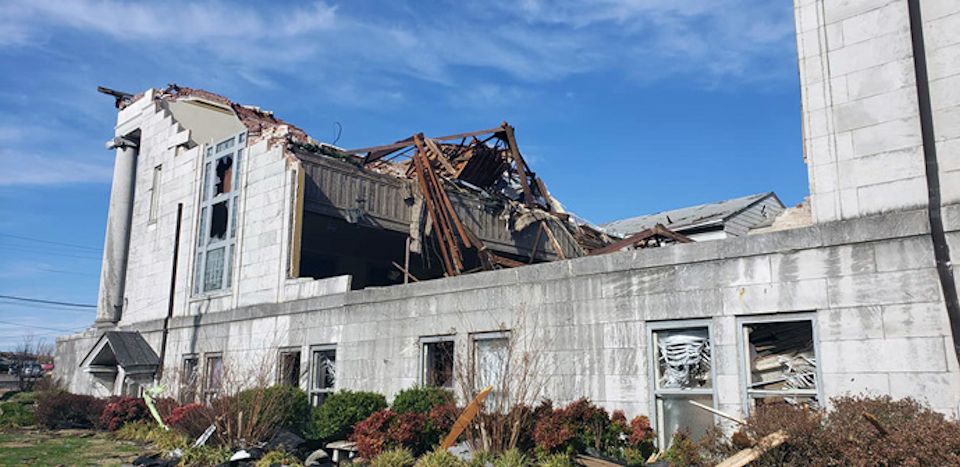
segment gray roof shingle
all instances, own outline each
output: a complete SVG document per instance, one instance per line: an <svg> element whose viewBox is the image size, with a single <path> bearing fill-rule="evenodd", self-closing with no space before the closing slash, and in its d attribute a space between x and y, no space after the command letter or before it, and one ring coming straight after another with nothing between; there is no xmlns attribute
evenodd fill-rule
<svg viewBox="0 0 960 467"><path fill-rule="evenodd" d="M676 230L692 226L720 222L761 200L769 196L775 196L773 192L765 192L718 202L700 205L613 221L600 226L609 233L627 235L639 232L658 224L662 224L670 230Z"/></svg>

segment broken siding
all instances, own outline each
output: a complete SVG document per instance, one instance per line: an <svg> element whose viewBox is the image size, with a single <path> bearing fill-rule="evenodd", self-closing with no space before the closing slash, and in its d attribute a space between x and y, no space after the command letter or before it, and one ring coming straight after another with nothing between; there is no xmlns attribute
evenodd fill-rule
<svg viewBox="0 0 960 467"><path fill-rule="evenodd" d="M747 235L748 231L753 228L768 222L781 213L784 209L783 204L779 201L775 195L771 194L750 206L744 210L730 217L725 221L724 230L729 236L740 236Z"/></svg>
<svg viewBox="0 0 960 467"><path fill-rule="evenodd" d="M416 205L414 198L417 189L412 181L363 170L348 163L328 158L300 156L305 172L305 210L340 219L350 219L350 211L360 209L364 217L356 223L405 233L409 232ZM476 197L463 193L448 192L451 201L465 227L470 229L494 251L528 257L536 244L537 258L541 260L553 260L558 259L545 235L537 242L538 225L534 223L520 232L511 232L503 215L503 206L489 205ZM569 235L561 235L554 229L556 237L567 257L571 257L577 246Z"/></svg>

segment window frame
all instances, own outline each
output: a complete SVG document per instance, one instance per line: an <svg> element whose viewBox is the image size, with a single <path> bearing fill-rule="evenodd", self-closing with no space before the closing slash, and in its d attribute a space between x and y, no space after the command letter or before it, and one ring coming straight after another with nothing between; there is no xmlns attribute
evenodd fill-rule
<svg viewBox="0 0 960 467"><path fill-rule="evenodd" d="M196 215L197 219L195 231L197 235L194 243L192 296L199 297L228 293L232 288L237 252L237 236L241 187L241 180L245 172L243 165L247 158L247 131L245 130L215 142L206 144L201 148L200 181L198 189ZM217 194L214 192L216 183L216 164L219 159L228 156L232 157L231 188L229 192ZM208 255L212 252L223 249L222 261L223 265L218 287L208 287L206 283ZM223 239L216 239L209 235L213 216L213 207L226 202L226 225ZM217 147L231 141L233 143L217 152Z"/></svg>
<svg viewBox="0 0 960 467"><path fill-rule="evenodd" d="M817 314L814 310L806 312L795 312L747 316L738 316L736 320L736 330L738 365L740 376L739 390L744 411L749 417L754 408L753 398L748 390L752 375L747 346L749 342L746 332L746 326L756 324L768 324L805 321L810 322L812 335L814 356L817 363L815 372L816 382L816 390L809 393L798 392L794 395L805 397L815 396L819 404L823 404L824 400L820 342L817 319ZM789 394L789 392L779 391L766 391L771 394Z"/></svg>
<svg viewBox="0 0 960 467"><path fill-rule="evenodd" d="M179 386L179 398L181 403L193 403L197 401L198 389L202 386L202 382L195 379L202 379L202 374L201 359L199 354L184 354L181 358L181 379L189 377L186 373L187 367L187 362L193 361L192 372L196 377L192 384L188 381L181 380ZM189 399L186 397L189 393Z"/></svg>
<svg viewBox="0 0 960 467"><path fill-rule="evenodd" d="M153 168L150 192L150 202L148 214L148 223L151 224L155 223L158 219L159 213L160 189L162 182L162 164L158 164Z"/></svg>
<svg viewBox="0 0 960 467"><path fill-rule="evenodd" d="M420 347L419 364L419 385L422 387L435 387L443 389L454 389L456 385L456 367L457 363L456 356L456 334L441 335L420 337L419 342ZM427 349L429 345L440 343L452 343L451 368L450 382L449 386L435 386L427 384L429 379L427 373L428 370L427 363L428 354Z"/></svg>
<svg viewBox="0 0 960 467"><path fill-rule="evenodd" d="M670 446L666 446L666 435L663 429L663 417L658 398L662 396L672 397L685 396L710 396L712 400L711 408L718 409L718 396L716 358L716 335L712 319L683 319L681 320L650 321L646 322L646 341L648 363L648 375L650 392L649 397L650 414L652 415L652 425L656 433L657 448L664 452ZM699 329L706 328L710 347L711 364L710 371L711 385L709 389L658 389L658 366L657 351L653 335L658 332ZM718 420L716 415L711 413L715 424Z"/></svg>
<svg viewBox="0 0 960 467"><path fill-rule="evenodd" d="M338 367L339 353L336 343L332 344L323 344L311 345L309 351L309 373L308 392L311 406L320 406L328 395L335 393L339 385ZM315 354L319 352L328 352L333 350L334 360L334 372L333 385L327 389L316 386L317 370L315 363Z"/></svg>
<svg viewBox="0 0 960 467"><path fill-rule="evenodd" d="M276 385L289 385L298 388L301 386L302 366L302 357L303 355L302 348L298 346L278 348L278 356L276 368ZM297 364L298 370L296 376L296 384L292 385L288 384L290 382L285 380L285 376L283 369L283 361L285 355L290 355L293 354L297 354Z"/></svg>
<svg viewBox="0 0 960 467"><path fill-rule="evenodd" d="M473 393L479 393L484 387L478 387L480 375L477 343L483 341L506 340L508 348L506 367L502 369L505 373L500 375L501 380L509 377L511 366L509 347L512 338L512 334L510 330L499 330L497 331L478 332L469 334L469 339L471 362L470 361L472 376L470 383ZM496 408L491 406L497 398L502 396L498 387L494 386L487 398L485 403L488 408ZM505 401L503 408L509 408L509 401Z"/></svg>
<svg viewBox="0 0 960 467"><path fill-rule="evenodd" d="M201 394L202 396L202 402L205 404L209 404L221 394L223 387L224 365L225 365L222 352L203 353L203 378ZM210 375L210 361L213 359L219 359L221 372L220 375L219 387L212 389L209 384Z"/></svg>

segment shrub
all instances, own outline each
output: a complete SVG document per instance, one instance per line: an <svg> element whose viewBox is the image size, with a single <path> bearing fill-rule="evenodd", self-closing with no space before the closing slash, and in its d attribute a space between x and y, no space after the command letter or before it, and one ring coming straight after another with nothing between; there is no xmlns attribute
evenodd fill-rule
<svg viewBox="0 0 960 467"><path fill-rule="evenodd" d="M353 431L353 426L367 418L372 414L387 407L386 400L382 395L373 392L351 391L343 390L331 395L320 406L313 409L311 426L308 435L314 439L343 439L349 436Z"/></svg>
<svg viewBox="0 0 960 467"><path fill-rule="evenodd" d="M36 417L37 423L46 428L51 429L78 428L92 428L97 426L107 401L90 396L73 394L60 390L41 393L37 399Z"/></svg>
<svg viewBox="0 0 960 467"><path fill-rule="evenodd" d="M99 426L109 431L115 431L124 425L128 423L139 421L150 417L146 404L142 399L131 397L122 397L117 400L106 404L99 421Z"/></svg>
<svg viewBox="0 0 960 467"><path fill-rule="evenodd" d="M398 414L410 413L429 414L435 407L454 403L454 398L453 393L445 389L433 387L415 387L402 390L397 394L391 407L394 412Z"/></svg>
<svg viewBox="0 0 960 467"><path fill-rule="evenodd" d="M714 459L748 443L752 443L778 430L783 430L787 435L787 440L777 448L769 450L753 464L758 466L807 464L814 465L835 464L838 458L848 465L960 465L960 421L950 420L910 398L895 400L887 396L876 397L849 396L832 399L833 409L829 412L782 404L774 404L758 407L748 419L745 427L727 442L715 442L704 447Z"/></svg>
<svg viewBox="0 0 960 467"><path fill-rule="evenodd" d="M256 388L242 391L236 396L241 409L247 414L256 414L254 419L261 423L273 426L277 429L287 429L298 434L303 434L309 422L310 414L310 405L308 395L299 388L287 385L278 385L265 388Z"/></svg>
<svg viewBox="0 0 960 467"><path fill-rule="evenodd" d="M384 409L373 414L365 420L356 425L350 439L356 443L359 454L368 459L372 459L385 450L393 448L403 447L411 450L414 455L419 455L429 450L439 441L436 431L426 428L429 423L425 415L414 413L397 414L390 409Z"/></svg>
<svg viewBox="0 0 960 467"><path fill-rule="evenodd" d="M411 452L405 448L392 448L394 449L387 450L375 457L369 464L370 467L412 467L416 462L416 460Z"/></svg>
<svg viewBox="0 0 960 467"><path fill-rule="evenodd" d="M203 412L205 406L195 403L191 403L173 408L168 416L164 418L164 423L173 428L183 429L197 423L192 423L195 418L205 418Z"/></svg>
<svg viewBox="0 0 960 467"><path fill-rule="evenodd" d="M146 421L139 422L129 423L124 425L113 433L114 438L122 440L144 442L153 444L158 450L166 452L178 449L186 449L193 443L182 433L176 430L165 430L157 424Z"/></svg>
<svg viewBox="0 0 960 467"><path fill-rule="evenodd" d="M664 453L662 459L667 461L670 466L697 466L704 465L704 460L701 456L700 447L691 437L690 432L682 429L676 432L673 436L671 445Z"/></svg>
<svg viewBox="0 0 960 467"><path fill-rule="evenodd" d="M472 453L472 457L468 463L468 467L486 467L489 465L493 465L497 457L493 453L486 451L476 451Z"/></svg>
<svg viewBox="0 0 960 467"><path fill-rule="evenodd" d="M537 462L537 467L574 467L574 464L569 456L565 454L558 454L560 453L547 456Z"/></svg>
<svg viewBox="0 0 960 467"><path fill-rule="evenodd" d="M604 440L610 437L607 432L611 420L605 410L590 403L588 399L582 398L561 409L554 410L550 407L539 408L539 415L535 423L533 438L537 448L546 453L563 452L569 454L576 452L583 452L588 448L600 450L604 448Z"/></svg>
<svg viewBox="0 0 960 467"><path fill-rule="evenodd" d="M525 467L529 465L529 459L517 449L511 449L504 452L493 461L493 467Z"/></svg>
<svg viewBox="0 0 960 467"><path fill-rule="evenodd" d="M266 453L263 457L256 462L255 467L270 467L274 465L280 465L292 467L302 467L303 463L297 457L283 451L271 451Z"/></svg>
<svg viewBox="0 0 960 467"><path fill-rule="evenodd" d="M420 457L418 461L416 462L415 467L466 467L466 463L462 461L454 455L445 450L434 450Z"/></svg>
<svg viewBox="0 0 960 467"><path fill-rule="evenodd" d="M209 466L218 465L228 461L232 454L231 450L224 447L218 447L206 445L194 448L192 447L184 449L179 465L188 466Z"/></svg>
<svg viewBox="0 0 960 467"><path fill-rule="evenodd" d="M0 428L17 428L36 424L36 419L32 404L27 404L14 401L0 403Z"/></svg>

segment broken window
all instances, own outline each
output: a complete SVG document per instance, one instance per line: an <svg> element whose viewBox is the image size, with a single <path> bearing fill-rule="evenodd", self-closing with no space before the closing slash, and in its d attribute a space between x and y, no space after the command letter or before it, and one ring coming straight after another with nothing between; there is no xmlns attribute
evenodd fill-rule
<svg viewBox="0 0 960 467"><path fill-rule="evenodd" d="M322 404L326 397L334 392L336 383L336 350L335 345L325 345L323 346L314 346L311 350L311 377L310 390L311 402L314 406Z"/></svg>
<svg viewBox="0 0 960 467"><path fill-rule="evenodd" d="M194 293L198 294L226 289L231 286L233 269L238 216L238 185L245 134L241 134L207 147L203 167L201 197L198 222L197 254L194 269Z"/></svg>
<svg viewBox="0 0 960 467"><path fill-rule="evenodd" d="M695 406L691 402L713 407L714 403L711 338L708 326L683 327L667 323L650 325L651 331L650 337L653 366L654 403L659 446L662 451L669 447L676 432L680 430L688 431L695 440L704 435L714 424L712 413Z"/></svg>
<svg viewBox="0 0 960 467"><path fill-rule="evenodd" d="M454 347L455 345L452 336L421 338L421 386L453 388Z"/></svg>
<svg viewBox="0 0 960 467"><path fill-rule="evenodd" d="M280 352L278 368L278 384L299 387L300 379L300 370L301 352L298 350L284 350Z"/></svg>
<svg viewBox="0 0 960 467"><path fill-rule="evenodd" d="M205 363L204 396L204 402L208 404L217 398L222 388L224 372L222 355L207 355Z"/></svg>
<svg viewBox="0 0 960 467"><path fill-rule="evenodd" d="M506 380L509 374L510 340L510 332L492 332L488 333L476 334L472 336L473 345L474 371L473 379L474 383L474 390L478 392L489 386L493 388L486 400L487 408L493 410L506 410L508 402L504 391Z"/></svg>
<svg viewBox="0 0 960 467"><path fill-rule="evenodd" d="M161 180L162 166L159 165L154 168L150 193L149 222L156 222L159 208L159 193Z"/></svg>
<svg viewBox="0 0 960 467"><path fill-rule="evenodd" d="M814 328L812 318L800 317L791 321L747 320L741 321L743 357L748 371L744 376L745 391L750 406L778 403L818 405L817 357L815 347Z"/></svg>
<svg viewBox="0 0 960 467"><path fill-rule="evenodd" d="M184 404L196 402L197 389L199 381L199 359L195 356L186 356L183 360L180 381L180 402Z"/></svg>

